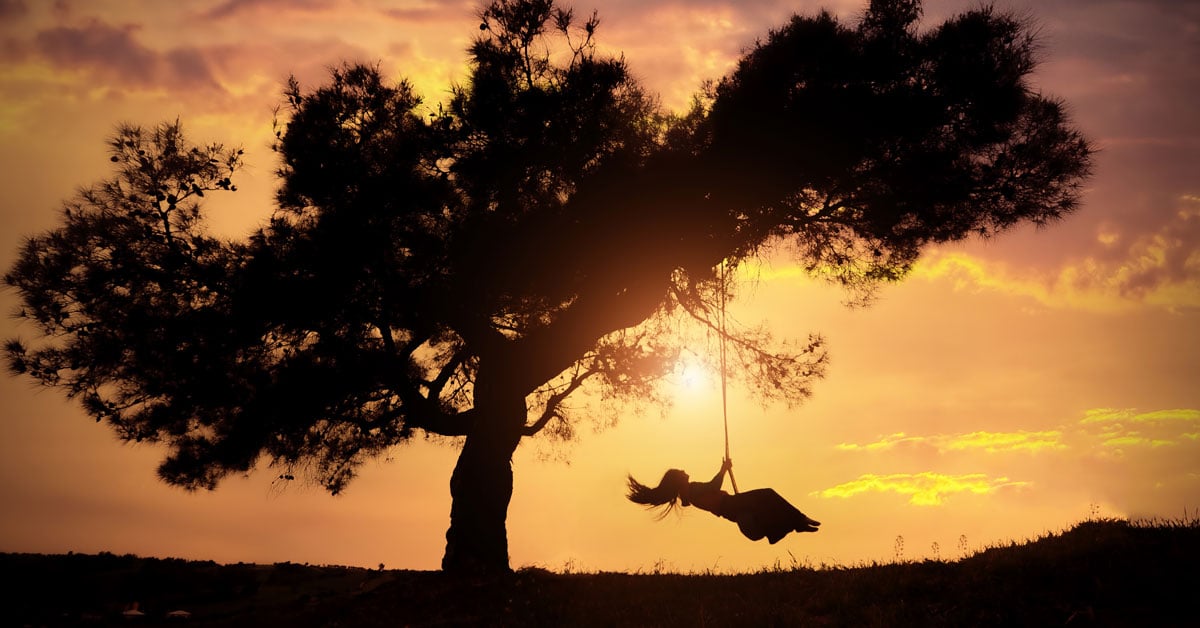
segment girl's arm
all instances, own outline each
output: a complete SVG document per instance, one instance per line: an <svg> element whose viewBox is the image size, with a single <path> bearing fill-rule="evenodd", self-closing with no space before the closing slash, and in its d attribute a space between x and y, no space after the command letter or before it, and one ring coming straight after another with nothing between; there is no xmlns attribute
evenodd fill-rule
<svg viewBox="0 0 1200 628"><path fill-rule="evenodd" d="M715 491L719 491L722 487L725 474L732 468L732 462L728 459L722 460L722 465L718 473L708 483L704 483L705 488Z"/></svg>

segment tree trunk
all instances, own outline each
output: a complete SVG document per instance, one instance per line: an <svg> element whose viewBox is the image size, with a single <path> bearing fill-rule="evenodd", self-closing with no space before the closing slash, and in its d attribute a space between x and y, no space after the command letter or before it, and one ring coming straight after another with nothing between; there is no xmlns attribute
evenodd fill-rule
<svg viewBox="0 0 1200 628"><path fill-rule="evenodd" d="M460 573L493 573L510 571L506 527L507 510L513 491L512 455L521 438L526 416L526 410L523 395L497 394L494 381L487 391L485 378L477 377L475 396L476 424L466 439L450 481L452 504L446 548L442 563L443 571Z"/></svg>

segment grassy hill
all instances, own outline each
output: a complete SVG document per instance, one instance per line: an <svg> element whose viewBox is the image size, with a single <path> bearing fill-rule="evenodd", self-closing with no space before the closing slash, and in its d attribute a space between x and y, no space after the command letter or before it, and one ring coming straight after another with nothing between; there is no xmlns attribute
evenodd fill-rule
<svg viewBox="0 0 1200 628"><path fill-rule="evenodd" d="M0 575L7 583L0 625L56 626L61 625L430 626L487 625L526 626L911 626L1195 626L1200 624L1200 521L1132 524L1122 520L1086 521L1067 531L1022 544L993 547L956 562L912 562L818 569L771 570L737 575L633 574L559 574L537 569L521 570L509 576L485 579L455 578L441 573L299 565L219 565L215 563L112 555L56 555L0 554ZM146 616L133 620L122 618L122 611L135 601ZM191 612L189 620L166 618L173 609Z"/></svg>

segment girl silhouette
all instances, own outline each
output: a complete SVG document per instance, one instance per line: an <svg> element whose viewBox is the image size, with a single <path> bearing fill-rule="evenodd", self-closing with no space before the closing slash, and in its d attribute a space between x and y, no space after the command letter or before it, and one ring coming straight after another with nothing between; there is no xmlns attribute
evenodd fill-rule
<svg viewBox="0 0 1200 628"><path fill-rule="evenodd" d="M809 518L789 503L772 489L765 488L730 494L722 490L724 476L733 467L730 459L722 461L721 470L709 482L691 482L687 473L679 469L671 469L665 472L659 484L653 488L645 486L629 475L627 498L632 502L653 507L666 506L659 518L665 517L677 504L696 507L735 522L746 537L752 540L767 538L772 545L791 532L816 532L820 523Z"/></svg>

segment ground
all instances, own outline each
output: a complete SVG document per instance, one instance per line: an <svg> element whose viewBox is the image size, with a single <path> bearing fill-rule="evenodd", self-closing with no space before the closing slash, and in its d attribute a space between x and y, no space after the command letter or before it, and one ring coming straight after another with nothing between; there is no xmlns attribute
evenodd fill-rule
<svg viewBox="0 0 1200 628"><path fill-rule="evenodd" d="M1031 542L989 548L956 562L929 561L818 568L775 568L745 574L687 574L559 573L527 568L507 576L482 579L453 577L442 573L292 564L256 565L141 558L133 556L0 554L0 575L11 584L0 625L131 625L121 614L135 602L146 615L136 621L139 625L368 626L455 626L464 625L571 626L914 625L932 626L1091 625L1196 625L1195 592L1200 589L1200 524L1194 521L1141 524L1110 520L1087 522ZM190 611L191 619L168 619L167 612Z"/></svg>

